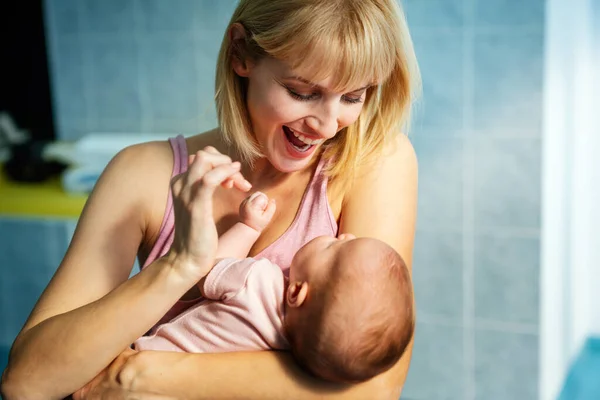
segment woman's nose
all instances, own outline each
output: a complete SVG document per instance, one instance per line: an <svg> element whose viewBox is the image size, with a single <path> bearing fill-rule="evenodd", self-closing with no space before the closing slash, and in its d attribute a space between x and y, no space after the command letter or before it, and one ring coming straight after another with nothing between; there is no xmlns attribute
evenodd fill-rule
<svg viewBox="0 0 600 400"><path fill-rule="evenodd" d="M304 120L310 130L316 133L321 137L327 140L335 136L339 129L339 123L337 106L332 104L320 104L315 107L315 110L312 115Z"/></svg>

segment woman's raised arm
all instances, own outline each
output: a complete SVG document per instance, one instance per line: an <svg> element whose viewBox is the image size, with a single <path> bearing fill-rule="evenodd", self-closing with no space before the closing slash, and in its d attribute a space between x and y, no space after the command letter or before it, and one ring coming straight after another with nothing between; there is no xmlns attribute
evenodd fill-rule
<svg viewBox="0 0 600 400"><path fill-rule="evenodd" d="M187 282L163 267L164 261L159 260L132 279L127 281L140 244L145 240L146 229L153 201L166 202L173 155L167 142L156 142L131 147L122 151L111 161L98 182L86 205L69 248L60 266L39 300L13 345L8 366L2 378L2 392L6 399L63 398L87 383L138 337L145 333L193 283Z"/></svg>

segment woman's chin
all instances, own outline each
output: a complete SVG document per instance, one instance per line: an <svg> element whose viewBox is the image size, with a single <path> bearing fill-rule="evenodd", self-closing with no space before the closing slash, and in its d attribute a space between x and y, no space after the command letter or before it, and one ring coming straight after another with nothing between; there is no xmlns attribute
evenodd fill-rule
<svg viewBox="0 0 600 400"><path fill-rule="evenodd" d="M291 173L300 171L304 169L309 165L310 159L301 160L301 161L297 160L291 161L293 160L283 159L280 157L275 157L275 159L271 161L273 167L280 172L285 173Z"/></svg>
<svg viewBox="0 0 600 400"><path fill-rule="evenodd" d="M284 173L290 173L300 171L308 167L312 162L316 153L315 149L310 149L309 154L302 158L298 158L297 155L291 155L287 149L282 149L278 147L275 151L272 151L268 158L273 167L277 170Z"/></svg>

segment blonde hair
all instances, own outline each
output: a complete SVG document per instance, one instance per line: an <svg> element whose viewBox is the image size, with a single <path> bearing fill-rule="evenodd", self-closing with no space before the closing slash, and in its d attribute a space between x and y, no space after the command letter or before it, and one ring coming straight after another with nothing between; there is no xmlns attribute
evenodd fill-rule
<svg viewBox="0 0 600 400"><path fill-rule="evenodd" d="M375 84L367 90L364 106L357 120L325 144L324 157L337 161L328 165L327 174L331 177L351 178L358 167L375 158L388 141L403 131L408 132L412 102L420 90L420 75L405 17L396 0L241 0L232 16L219 53L216 78L215 99L220 128L226 142L235 144L243 160L251 163L256 158L262 156L253 139L250 119L245 102L246 82L232 70L232 57L257 61L264 57L272 57L287 63L293 69L299 68L313 74L303 77L315 82L332 76L333 91L353 90L366 82ZM246 30L245 43L231 43L227 32L234 23L240 23Z"/></svg>

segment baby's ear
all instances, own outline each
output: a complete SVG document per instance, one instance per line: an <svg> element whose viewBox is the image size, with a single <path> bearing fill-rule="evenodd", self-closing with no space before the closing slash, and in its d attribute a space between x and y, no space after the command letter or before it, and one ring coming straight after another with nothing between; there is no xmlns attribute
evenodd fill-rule
<svg viewBox="0 0 600 400"><path fill-rule="evenodd" d="M301 282L290 282L288 289L286 293L286 301L288 306L293 307L299 307L305 302L308 291L308 283L305 281Z"/></svg>

